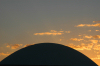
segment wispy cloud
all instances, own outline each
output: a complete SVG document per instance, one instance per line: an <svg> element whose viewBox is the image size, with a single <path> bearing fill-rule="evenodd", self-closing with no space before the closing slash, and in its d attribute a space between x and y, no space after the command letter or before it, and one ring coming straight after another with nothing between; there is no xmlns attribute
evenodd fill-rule
<svg viewBox="0 0 100 66"><path fill-rule="evenodd" d="M91 43L87 45L83 43L81 45L77 45L77 46L73 44L67 45L67 46L72 48L76 50L91 50L92 46L93 48L93 43Z"/></svg>
<svg viewBox="0 0 100 66"><path fill-rule="evenodd" d="M100 53L99 51L94 51L94 53L98 54L99 53Z"/></svg>
<svg viewBox="0 0 100 66"><path fill-rule="evenodd" d="M75 41L79 41L84 40L84 39L72 38L69 40Z"/></svg>
<svg viewBox="0 0 100 66"><path fill-rule="evenodd" d="M93 60L96 59L100 59L100 55L96 55L98 56L94 58L90 58Z"/></svg>
<svg viewBox="0 0 100 66"><path fill-rule="evenodd" d="M16 49L23 45L24 44L15 44L13 45L7 45L6 47L13 49Z"/></svg>
<svg viewBox="0 0 100 66"><path fill-rule="evenodd" d="M62 39L59 40L62 41Z"/></svg>
<svg viewBox="0 0 100 66"><path fill-rule="evenodd" d="M63 31L58 31L61 32L65 32Z"/></svg>
<svg viewBox="0 0 100 66"><path fill-rule="evenodd" d="M91 32L91 30L87 30L90 32Z"/></svg>
<svg viewBox="0 0 100 66"><path fill-rule="evenodd" d="M25 47L27 47L33 45L35 44L27 44L25 45L23 46Z"/></svg>
<svg viewBox="0 0 100 66"><path fill-rule="evenodd" d="M98 43L98 40L89 40L93 43Z"/></svg>
<svg viewBox="0 0 100 66"><path fill-rule="evenodd" d="M52 30L49 32L58 32L56 30Z"/></svg>
<svg viewBox="0 0 100 66"><path fill-rule="evenodd" d="M96 31L100 31L100 30L94 30Z"/></svg>
<svg viewBox="0 0 100 66"><path fill-rule="evenodd" d="M65 33L70 33L72 31L65 31Z"/></svg>
<svg viewBox="0 0 100 66"><path fill-rule="evenodd" d="M100 27L100 23L96 23L98 24L80 24L74 27L85 27L83 26L92 27Z"/></svg>
<svg viewBox="0 0 100 66"><path fill-rule="evenodd" d="M60 41L64 40L66 39L60 39Z"/></svg>
<svg viewBox="0 0 100 66"><path fill-rule="evenodd" d="M85 38L92 38L92 36L85 36Z"/></svg>
<svg viewBox="0 0 100 66"><path fill-rule="evenodd" d="M93 48L95 50L100 50L100 44L95 44Z"/></svg>
<svg viewBox="0 0 100 66"><path fill-rule="evenodd" d="M5 46L8 47L10 47L10 45Z"/></svg>
<svg viewBox="0 0 100 66"><path fill-rule="evenodd" d="M79 35L77 36L81 36L83 35Z"/></svg>
<svg viewBox="0 0 100 66"><path fill-rule="evenodd" d="M96 36L91 36L94 38L100 38L100 35L94 35Z"/></svg>
<svg viewBox="0 0 100 66"><path fill-rule="evenodd" d="M64 34L64 31L60 31L52 30L50 32L46 32L38 33L34 33L34 35L60 35ZM70 31L65 31L65 33L70 33Z"/></svg>
<svg viewBox="0 0 100 66"><path fill-rule="evenodd" d="M93 21L93 23L100 23L100 21Z"/></svg>
<svg viewBox="0 0 100 66"><path fill-rule="evenodd" d="M75 45L72 43L68 45L65 45L69 47L70 47L76 50L92 50L90 49L96 50L100 50L100 44L96 44L90 43L87 44L81 43L81 45ZM97 42L96 41L96 43L97 43Z"/></svg>
<svg viewBox="0 0 100 66"><path fill-rule="evenodd" d="M90 38L99 39L100 37L100 35L96 35L92 36L91 35L89 36L85 35L84 37L86 38Z"/></svg>
<svg viewBox="0 0 100 66"><path fill-rule="evenodd" d="M11 55L8 53L2 53L4 52L0 53L0 57L1 55L6 56Z"/></svg>
<svg viewBox="0 0 100 66"><path fill-rule="evenodd" d="M62 35L64 33L55 33L46 32L42 33L36 33L33 35Z"/></svg>

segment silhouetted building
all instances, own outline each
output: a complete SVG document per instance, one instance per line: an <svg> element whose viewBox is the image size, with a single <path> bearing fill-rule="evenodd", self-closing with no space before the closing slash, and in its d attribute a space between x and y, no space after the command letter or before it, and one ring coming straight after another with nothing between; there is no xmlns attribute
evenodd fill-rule
<svg viewBox="0 0 100 66"><path fill-rule="evenodd" d="M97 66L96 63L95 63L90 59L83 54L69 47L63 45L52 43L39 43L41 44L37 44L26 47L19 50L9 56L3 60L2 60L0 64L5 64L9 65L7 64L14 65L72 65L87 66Z"/></svg>

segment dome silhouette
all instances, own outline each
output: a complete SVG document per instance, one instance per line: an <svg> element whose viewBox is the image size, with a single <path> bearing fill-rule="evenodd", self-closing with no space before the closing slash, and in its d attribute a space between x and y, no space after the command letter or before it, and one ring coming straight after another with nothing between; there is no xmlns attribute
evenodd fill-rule
<svg viewBox="0 0 100 66"><path fill-rule="evenodd" d="M60 44L52 43L40 43L38 44L32 45L21 49L15 52L4 59L0 62L0 65L4 64L5 65L73 65L88 66L97 66L97 64L95 63L90 59L83 54L79 52L78 51L66 46Z"/></svg>

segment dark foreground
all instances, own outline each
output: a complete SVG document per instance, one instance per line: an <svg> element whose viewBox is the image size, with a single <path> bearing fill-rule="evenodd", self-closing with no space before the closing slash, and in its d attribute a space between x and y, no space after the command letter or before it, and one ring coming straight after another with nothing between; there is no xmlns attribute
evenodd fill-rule
<svg viewBox="0 0 100 66"><path fill-rule="evenodd" d="M25 48L19 50L9 56L3 60L2 60L0 64L3 65L1 64L6 65L72 65L87 66L97 66L97 64L95 63L87 57L81 53L73 49L63 45L52 43L39 43L41 44L37 44L29 46Z"/></svg>

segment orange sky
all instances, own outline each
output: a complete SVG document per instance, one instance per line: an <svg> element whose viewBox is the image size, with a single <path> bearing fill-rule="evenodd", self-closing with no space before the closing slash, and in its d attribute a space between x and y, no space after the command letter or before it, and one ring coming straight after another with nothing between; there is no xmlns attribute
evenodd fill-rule
<svg viewBox="0 0 100 66"><path fill-rule="evenodd" d="M26 47L30 45L35 45L33 44L47 42L63 44L63 45L68 46L79 51L94 61L99 65L100 65L100 25L100 0L0 0L0 61L12 53L22 48Z"/></svg>
<svg viewBox="0 0 100 66"><path fill-rule="evenodd" d="M77 37L72 36L74 37L70 37L70 39L65 39L67 38L62 35L67 34L69 34L74 31L65 31L61 29L61 30L58 31L54 30L50 30L50 32L47 32L35 33L32 35L39 36L49 36L47 35L51 36L50 35L53 37L51 38L56 40L54 41L59 41L55 39L58 37L55 37L60 35L59 42L56 43L61 43L61 41L63 45L68 46L74 49L79 51L80 52L84 54L94 61L96 63L99 65L100 65L99 61L100 63L100 35L97 35L100 33L100 30L94 29L96 30L86 30L87 33L91 33L94 32L99 33L96 35L82 34L82 33L76 36ZM0 50L2 51L0 54L0 58L1 56L0 60L2 60L9 55L14 52L22 48L32 45L36 44L35 43L31 44L13 44L5 43L1 48L0 46ZM76 26L73 27L77 27L78 30L79 26L81 28L87 27L85 28L94 27L100 27L100 23L95 23L97 24L87 24L89 25L85 24L80 24ZM66 42L69 44L64 43ZM6 49L6 53L5 51Z"/></svg>

